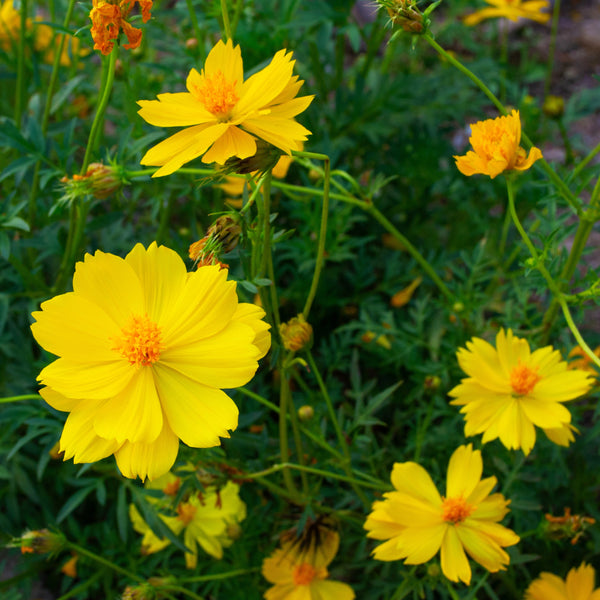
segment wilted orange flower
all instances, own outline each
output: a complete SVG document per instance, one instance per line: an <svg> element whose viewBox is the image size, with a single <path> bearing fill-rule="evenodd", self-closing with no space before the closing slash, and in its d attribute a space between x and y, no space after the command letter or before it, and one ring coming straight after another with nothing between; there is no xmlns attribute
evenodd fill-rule
<svg viewBox="0 0 600 600"><path fill-rule="evenodd" d="M565 538L570 539L570 544L575 545L580 538L585 534L586 529L590 526L595 524L595 519L584 515L572 514L570 507L565 507L563 516L558 517L550 514L545 515L546 522L545 530L550 538L559 540Z"/></svg>
<svg viewBox="0 0 600 600"><path fill-rule="evenodd" d="M127 20L131 11L135 4L139 3L142 13L142 19L145 24L151 17L150 11L154 0L93 0L93 7L89 15L92 22L91 32L94 42L94 49L100 50L105 55L110 54L121 31L126 35L128 42L123 48L130 49L139 47L142 36L142 31L133 27Z"/></svg>
<svg viewBox="0 0 600 600"><path fill-rule="evenodd" d="M463 156L454 156L457 168L465 175L482 174L489 175L492 179L506 170L528 170L534 162L543 157L541 152L537 147L532 147L528 156L525 149L519 146L521 137L521 125L519 111L513 110L510 115L478 122L471 125L471 136L469 140L474 149Z"/></svg>
<svg viewBox="0 0 600 600"><path fill-rule="evenodd" d="M569 352L568 357L569 361L568 365L568 369L576 369L586 371L596 377L598 373L591 359L585 351L578 345ZM600 345L593 350L594 355L600 358Z"/></svg>
<svg viewBox="0 0 600 600"><path fill-rule="evenodd" d="M469 26L473 26L486 19L502 17L507 18L512 21L516 21L520 18L526 18L541 23L546 23L550 18L551 14L542 12L542 10L548 8L549 4L548 0L485 0L489 6L473 13L464 18L464 23Z"/></svg>

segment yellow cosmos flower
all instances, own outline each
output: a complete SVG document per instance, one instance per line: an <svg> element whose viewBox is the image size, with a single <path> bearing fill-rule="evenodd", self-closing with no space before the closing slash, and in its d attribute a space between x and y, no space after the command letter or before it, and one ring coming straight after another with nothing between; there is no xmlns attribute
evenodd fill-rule
<svg viewBox="0 0 600 600"><path fill-rule="evenodd" d="M474 149L463 156L454 156L457 168L465 175L482 174L489 175L492 179L506 170L528 170L534 162L543 157L541 151L535 147L531 148L528 156L523 148L519 146L521 137L521 124L518 110L513 110L510 115L478 122L471 125L471 136L469 140Z"/></svg>
<svg viewBox="0 0 600 600"><path fill-rule="evenodd" d="M589 565L582 563L579 568L574 568L570 570L566 577L566 581L555 575L547 572L541 573L539 578L534 581L528 588L525 596L525 600L600 600L600 588L594 590L595 570Z"/></svg>
<svg viewBox="0 0 600 600"><path fill-rule="evenodd" d="M223 549L234 543L229 534L230 528L238 525L246 518L246 506L239 496L239 486L230 481L220 490L212 486L207 488L204 493L191 495L187 500L178 504L176 508L177 516L159 515L166 525L177 535L183 532L183 542L190 551L185 553L186 568L191 569L197 567L198 545L207 553L217 559L223 558ZM142 543L142 554L149 554L157 552L165 548L171 542L166 538L158 538L145 522L134 505L130 505L130 516L134 529L143 536Z"/></svg>
<svg viewBox="0 0 600 600"><path fill-rule="evenodd" d="M454 452L448 465L446 495L441 497L431 478L424 468L413 462L395 463L390 477L395 490L384 495L385 500L375 502L365 524L368 537L386 541L375 548L373 557L383 561L404 560L405 564L413 565L428 562L441 548L441 569L449 580L470 583L471 569L465 551L475 561L491 572L504 570L510 558L503 548L517 543L520 539L516 534L498 523L508 511L509 502L499 493L489 495L497 481L494 476L481 480L482 470L481 452L469 445L462 445Z"/></svg>
<svg viewBox="0 0 600 600"><path fill-rule="evenodd" d="M264 597L268 600L353 600L355 596L354 592L348 584L328 579L329 574L327 568L338 551L339 543L339 535L331 530L323 534L321 542L318 546L311 544L305 551L301 551L293 540L284 541L281 547L274 552L272 556L263 561L262 572L264 577L274 585L265 592Z"/></svg>
<svg viewBox="0 0 600 600"><path fill-rule="evenodd" d="M60 450L76 462L94 462L114 453L121 473L127 477L156 478L168 471L176 459L180 439L192 448L216 446L237 427L238 408L222 390L245 385L254 375L260 359L270 346L269 326L261 320L265 311L253 305L238 302L235 282L227 281L227 271L209 265L187 274L184 262L174 251L153 243L146 249L138 243L125 259L99 251L77 264L73 282L73 292L60 295L43 303L40 311L34 313L33 335L41 346L59 358L42 370L37 379L45 386L39 393L54 409L69 412L60 441Z"/></svg>
<svg viewBox="0 0 600 600"><path fill-rule="evenodd" d="M462 406L461 413L465 414L465 435L470 436L483 433L483 443L498 438L509 449L522 449L525 454L529 454L535 443L536 435L534 425L543 429L548 437L557 444L566 445L573 439L570 412L562 403L576 398L586 393L594 383L594 379L589 373L578 370L569 370L566 362L562 361L560 353L549 346L531 352L528 342L513 335L511 329L498 331L495 348L481 338L474 338L456 353L461 369L469 376L448 393L453 399L450 404Z"/></svg>
<svg viewBox="0 0 600 600"><path fill-rule="evenodd" d="M545 23L550 19L551 15L542 11L548 8L549 4L548 0L485 0L489 6L473 13L464 18L463 22L469 26L473 26L488 18L507 18L512 21L516 21L520 18L526 18L541 23Z"/></svg>
<svg viewBox="0 0 600 600"><path fill-rule="evenodd" d="M219 41L208 55L202 73L192 68L186 82L187 92L162 94L154 101L139 101L141 117L153 125L163 127L187 127L149 150L141 160L142 165L162 166L153 176L167 175L177 170L184 164L201 156L204 163L218 163L222 165L231 157L243 159L253 156L257 150L256 138L260 138L287 153L300 149L310 132L294 120L295 116L305 110L314 96L295 97L304 82L292 74L294 63L291 52L279 51L268 66L244 81L242 60L240 47L228 42Z"/></svg>
<svg viewBox="0 0 600 600"><path fill-rule="evenodd" d="M13 0L5 0L0 7L0 48L5 51L9 51L11 47L16 46L19 36L21 25L20 13L15 9ZM28 25L31 23L28 19Z"/></svg>

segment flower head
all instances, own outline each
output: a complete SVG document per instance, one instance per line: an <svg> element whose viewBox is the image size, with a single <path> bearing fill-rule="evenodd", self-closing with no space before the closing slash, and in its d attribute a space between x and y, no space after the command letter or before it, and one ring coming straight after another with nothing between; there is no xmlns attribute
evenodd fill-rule
<svg viewBox="0 0 600 600"><path fill-rule="evenodd" d="M138 3L142 12L142 19L145 24L151 17L150 11L154 0L93 0L93 6L89 15L92 22L91 32L94 42L94 49L100 50L102 54L106 55L110 54L121 31L126 35L128 43L123 46L127 49L133 49L139 47L142 37L142 31L132 26L127 20L132 9Z"/></svg>
<svg viewBox="0 0 600 600"><path fill-rule="evenodd" d="M511 329L498 331L495 348L481 338L474 338L456 353L461 368L468 376L448 393L453 399L450 404L462 406L461 412L465 414L465 436L483 433L483 443L498 438L509 449L522 449L526 455L534 446L536 436L534 425L542 428L552 441L561 445L567 445L572 439L571 413L561 404L587 393L594 381L588 372L577 370L569 370L566 362L562 361L560 353L549 346L531 352L528 342L513 335Z"/></svg>
<svg viewBox="0 0 600 600"><path fill-rule="evenodd" d="M306 320L303 314L299 314L288 321L280 325L279 329L283 345L287 350L295 352L304 349L309 349L312 344L313 336L313 328Z"/></svg>
<svg viewBox="0 0 600 600"><path fill-rule="evenodd" d="M284 537L280 548L275 551L272 556L263 561L262 572L264 577L274 585L265 592L264 597L268 600L353 600L355 595L351 587L345 583L328 580L329 574L327 567L337 552L339 545L339 536L334 530L330 530L322 536L319 544L310 543L308 547L303 547L288 537Z"/></svg>
<svg viewBox="0 0 600 600"><path fill-rule="evenodd" d="M531 148L529 155L519 146L521 137L521 124L518 110L513 110L510 115L478 122L471 125L471 136L469 140L474 149L463 156L454 156L457 167L462 174L469 176L479 173L489 175L492 179L506 170L528 170L534 162L543 157L541 151L535 147Z"/></svg>
<svg viewBox="0 0 600 600"><path fill-rule="evenodd" d="M385 500L375 502L365 524L369 537L386 541L375 548L373 557L383 561L404 560L405 564L421 564L427 562L441 549L441 569L449 580L470 583L471 569L465 553L490 572L504 570L510 559L503 547L516 544L520 539L516 534L498 523L508 511L509 502L499 493L489 495L496 483L495 476L481 480L482 468L481 451L473 450L470 444L458 447L449 461L445 496L440 495L429 475L421 466L413 462L395 463L390 477L395 490L384 495Z"/></svg>
<svg viewBox="0 0 600 600"><path fill-rule="evenodd" d="M596 522L594 518L583 515L575 514L571 514L571 508L565 507L563 516L554 516L550 514L545 515L544 531L549 538L557 540L564 539L569 539L571 544L575 545L581 537L585 535L587 529Z"/></svg>
<svg viewBox="0 0 600 600"><path fill-rule="evenodd" d="M21 26L21 19L19 11L15 9L13 0L4 0L0 8L0 48L6 52L16 45L19 38Z"/></svg>
<svg viewBox="0 0 600 600"><path fill-rule="evenodd" d="M297 150L310 132L294 120L295 116L306 109L314 96L295 97L304 82L292 75L294 63L291 53L282 50L277 53L268 66L244 81L241 49L228 40L226 44L220 40L207 56L203 71L191 70L186 81L187 92L160 94L157 100L148 101L140 100L140 116L152 125L164 127L187 127L149 150L141 160L142 165L162 166L153 176L167 175L177 170L184 164L202 155L202 162L223 164L232 157L243 159L256 155L258 138L289 154L293 150Z"/></svg>
<svg viewBox="0 0 600 600"><path fill-rule="evenodd" d="M146 249L138 243L125 259L98 251L76 265L72 291L42 303L40 311L34 313L33 335L41 346L60 357L41 371L38 379L45 387L39 393L55 409L69 412L59 444L67 459L73 457L75 462L94 462L114 453L121 472L127 477L155 478L167 472L173 464L178 453L179 439L193 447L216 446L237 427L238 409L224 391L246 384L253 376L262 357L270 346L269 326L262 321L265 312L257 306L238 302L235 282L227 281L227 271L209 265L187 274L183 260L173 251L153 243Z"/></svg>
<svg viewBox="0 0 600 600"><path fill-rule="evenodd" d="M547 572L541 573L539 578L532 582L526 592L524 600L600 600L600 588L594 589L595 570L589 565L582 563L579 568L572 568L567 575L566 581L555 575Z"/></svg>
<svg viewBox="0 0 600 600"><path fill-rule="evenodd" d="M223 549L233 544L233 538L229 535L232 525L237 525L246 518L246 506L239 496L239 485L230 481L220 490L212 486L206 488L204 493L191 495L175 507L176 516L159 515L163 522L177 535L183 532L184 544L190 551L185 554L186 567L191 569L197 566L198 544L205 552L220 560L223 556ZM170 543L167 538L158 538L142 518L134 505L130 505L130 516L134 529L143 536L142 543L142 554L150 554L160 551Z"/></svg>
<svg viewBox="0 0 600 600"><path fill-rule="evenodd" d="M507 18L512 21L516 21L520 18L526 18L541 23L545 23L550 19L551 15L542 11L550 6L548 0L485 0L489 6L473 13L464 18L464 23L469 26L475 25L488 18Z"/></svg>

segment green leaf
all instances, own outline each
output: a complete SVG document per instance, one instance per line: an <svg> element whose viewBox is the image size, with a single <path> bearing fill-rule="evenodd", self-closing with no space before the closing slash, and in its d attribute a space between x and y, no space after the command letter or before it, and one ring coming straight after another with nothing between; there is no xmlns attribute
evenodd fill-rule
<svg viewBox="0 0 600 600"><path fill-rule="evenodd" d="M74 493L64 505L59 512L56 519L57 524L61 522L82 503L89 494L96 489L96 484L94 483Z"/></svg>

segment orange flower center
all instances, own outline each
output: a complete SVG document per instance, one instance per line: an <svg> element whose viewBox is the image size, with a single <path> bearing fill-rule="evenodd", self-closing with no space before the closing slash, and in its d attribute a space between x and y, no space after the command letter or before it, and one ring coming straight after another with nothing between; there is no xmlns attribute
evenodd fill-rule
<svg viewBox="0 0 600 600"><path fill-rule="evenodd" d="M537 368L533 369L526 365L520 363L512 369L510 373L510 384L516 394L522 396L529 394L534 388L537 383L541 378L537 372Z"/></svg>
<svg viewBox="0 0 600 600"><path fill-rule="evenodd" d="M194 518L197 508L191 504L187 503L180 503L177 507L178 518L187 526Z"/></svg>
<svg viewBox="0 0 600 600"><path fill-rule="evenodd" d="M125 327L121 330L121 336L116 339L116 344L112 349L118 352L133 365L138 366L146 366L158 361L163 347L161 343L161 329L145 315L144 317L133 316L129 326Z"/></svg>
<svg viewBox="0 0 600 600"><path fill-rule="evenodd" d="M309 585L315 577L318 571L311 565L307 563L303 563L294 567L292 575L293 579L295 585Z"/></svg>
<svg viewBox="0 0 600 600"><path fill-rule="evenodd" d="M225 78L224 74L220 70L209 76L204 76L201 84L195 87L195 95L205 107L210 112L219 118L220 121L225 121L229 118L231 110L235 106L239 99L235 87L235 83L229 83Z"/></svg>
<svg viewBox="0 0 600 600"><path fill-rule="evenodd" d="M447 498L443 500L442 509L442 517L444 521L455 524L461 523L475 510L475 506L468 504L462 496L455 498Z"/></svg>

